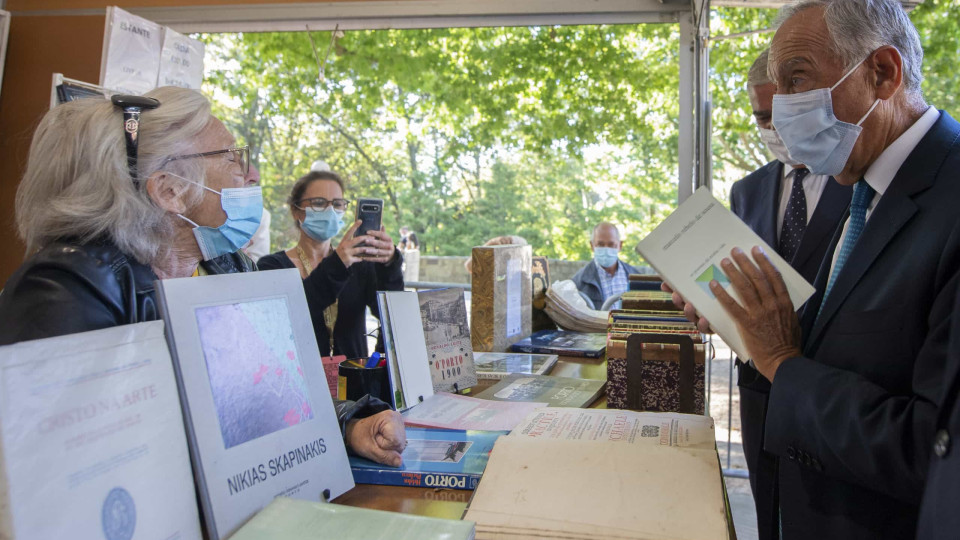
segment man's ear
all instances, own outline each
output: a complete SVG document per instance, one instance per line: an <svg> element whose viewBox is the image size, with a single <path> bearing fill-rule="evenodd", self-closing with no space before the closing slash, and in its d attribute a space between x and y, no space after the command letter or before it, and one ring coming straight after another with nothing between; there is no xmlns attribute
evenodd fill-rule
<svg viewBox="0 0 960 540"><path fill-rule="evenodd" d="M170 213L177 214L183 214L187 209L185 198L188 188L183 182L161 171L158 171L149 176L146 182L146 191L151 200L159 207Z"/></svg>
<svg viewBox="0 0 960 540"><path fill-rule="evenodd" d="M876 89L876 97L882 100L890 99L900 88L903 84L903 61L900 53L895 47L887 45L879 48L870 55L866 61L871 71L871 82Z"/></svg>

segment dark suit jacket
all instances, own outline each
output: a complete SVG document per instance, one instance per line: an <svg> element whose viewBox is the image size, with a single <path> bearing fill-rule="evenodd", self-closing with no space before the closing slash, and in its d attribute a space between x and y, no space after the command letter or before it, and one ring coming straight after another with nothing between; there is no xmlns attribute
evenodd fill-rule
<svg viewBox="0 0 960 540"><path fill-rule="evenodd" d="M931 459L920 515L918 540L938 540L955 539L960 533L960 472L960 295L954 307L950 335L948 376L944 379L948 386L939 411L937 423L937 430L933 441L929 441L931 448L935 445L939 446Z"/></svg>
<svg viewBox="0 0 960 540"><path fill-rule="evenodd" d="M928 467L938 403L943 393L949 329L960 269L960 125L944 112L907 158L873 212L817 318L840 231L835 236L815 283L817 291L805 306L801 320L803 331L803 356L786 360L779 368L770 391L765 427L764 450L779 456L779 498L784 539L847 539L910 538L915 534L919 504Z"/></svg>
<svg viewBox="0 0 960 540"><path fill-rule="evenodd" d="M738 383L740 395L740 409L744 452L750 474L750 480L757 511L759 540L766 540L778 538L778 523L776 512L778 503L776 487L777 469L776 457L763 451L762 446L767 397L771 385L756 369L738 360ZM784 165L779 161L772 161L734 184L730 194L731 210L770 246L777 247L777 219ZM827 183L811 218L791 265L809 282L813 282L825 253L830 246L833 234L844 218L852 196L852 188L840 185L831 178Z"/></svg>

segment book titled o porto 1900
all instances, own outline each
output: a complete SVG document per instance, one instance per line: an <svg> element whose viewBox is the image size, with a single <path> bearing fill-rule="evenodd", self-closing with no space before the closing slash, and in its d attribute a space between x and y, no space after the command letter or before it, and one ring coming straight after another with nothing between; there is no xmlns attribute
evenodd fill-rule
<svg viewBox="0 0 960 540"><path fill-rule="evenodd" d="M491 450L499 437L509 433L505 431L462 431L427 429L407 427L406 432L408 445L402 454L403 464L396 468L380 464L355 456L349 457L354 479L357 484L374 484L471 490L475 488L483 473Z"/></svg>
<svg viewBox="0 0 960 540"><path fill-rule="evenodd" d="M201 534L189 456L175 377L160 320L26 342L0 347L0 533L2 539L95 539L118 540L149 538L200 540Z"/></svg>
<svg viewBox="0 0 960 540"><path fill-rule="evenodd" d="M215 540L227 537L279 495L315 501L334 498L353 487L344 444L325 378L299 273L293 269L157 281L158 298L167 329L185 415L191 452L208 537Z"/></svg>

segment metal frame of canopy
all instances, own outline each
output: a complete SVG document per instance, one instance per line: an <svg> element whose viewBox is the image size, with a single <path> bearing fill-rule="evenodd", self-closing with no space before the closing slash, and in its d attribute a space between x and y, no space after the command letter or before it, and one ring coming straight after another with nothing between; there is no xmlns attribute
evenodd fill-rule
<svg viewBox="0 0 960 540"><path fill-rule="evenodd" d="M678 23L680 30L679 59L679 89L678 198L681 203L699 186L710 185L710 107L708 95L708 26L709 0L461 0L388 0L302 3L298 4L259 4L224 6L128 8L133 13L182 32L299 31L308 26L312 30L355 29L420 28L580 24Z"/></svg>

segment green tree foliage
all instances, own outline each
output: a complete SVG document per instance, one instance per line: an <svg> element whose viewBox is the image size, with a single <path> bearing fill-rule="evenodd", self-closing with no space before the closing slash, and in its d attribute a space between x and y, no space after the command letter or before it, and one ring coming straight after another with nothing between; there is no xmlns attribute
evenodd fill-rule
<svg viewBox="0 0 960 540"><path fill-rule="evenodd" d="M312 32L316 54L306 33L206 35L209 56L219 60L208 74L207 89L214 98L216 113L240 139L250 144L260 169L268 208L273 212L274 245L287 246L295 239L284 202L290 186L318 158L348 178L348 197L379 196L386 200L385 224L393 232L403 223L416 230L428 254L467 254L471 247L499 234L518 234L528 239L542 255L575 259L590 257L586 237L595 222L606 219L622 224L628 238L638 239L672 209L676 200L677 144L678 31L675 25L457 29L347 32L333 40L330 32ZM318 78L318 58L324 73Z"/></svg>
<svg viewBox="0 0 960 540"><path fill-rule="evenodd" d="M427 255L462 255L491 237L503 234L523 235L541 255L571 259L588 259L587 237L594 224L604 219L620 224L629 248L676 206L678 119L678 26L670 24L364 31L224 34L206 35L208 66L205 90L214 98L216 113L241 140L249 144L261 172L267 206L273 214L274 248L287 248L296 238L285 200L292 184L317 158L325 161L348 180L347 198L382 197L386 202L385 224L395 237L401 224L416 230ZM710 41L710 80L715 193L724 200L730 184L770 159L755 130L745 89L748 68L774 34L760 33ZM926 52L924 89L929 102L956 113L960 41L960 0L927 0L910 14L920 32ZM776 11L764 9L720 8L711 12L711 36L723 36L771 28Z"/></svg>

